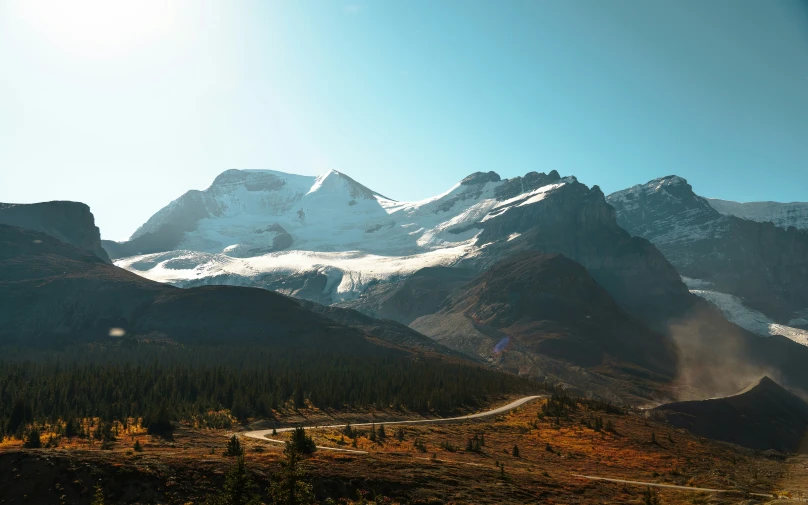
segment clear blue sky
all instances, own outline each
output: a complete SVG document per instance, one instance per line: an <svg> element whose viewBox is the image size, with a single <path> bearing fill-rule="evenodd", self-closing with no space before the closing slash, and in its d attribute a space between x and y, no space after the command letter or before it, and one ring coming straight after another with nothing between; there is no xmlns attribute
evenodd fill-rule
<svg viewBox="0 0 808 505"><path fill-rule="evenodd" d="M504 177L555 169L610 192L669 173L686 177L700 194L736 200L808 200L808 3L784 0L608 0L339 2L311 1L234 1L140 2L0 0L0 201L21 203L64 198L89 203L105 238L123 239L162 206L189 189L205 189L217 174L229 168L263 168L310 174L337 168L379 192L401 200L420 199L443 191L470 172L494 170Z"/></svg>

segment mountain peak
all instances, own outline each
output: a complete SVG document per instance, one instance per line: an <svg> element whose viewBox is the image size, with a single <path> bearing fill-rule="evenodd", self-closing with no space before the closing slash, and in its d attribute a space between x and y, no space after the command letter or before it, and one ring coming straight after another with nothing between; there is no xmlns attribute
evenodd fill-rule
<svg viewBox="0 0 808 505"><path fill-rule="evenodd" d="M748 386L737 394L740 395L752 392L763 392L768 393L785 391L785 388L767 376L765 375L758 380Z"/></svg>
<svg viewBox="0 0 808 505"><path fill-rule="evenodd" d="M317 177L308 194L312 194L322 190L331 191L337 191L342 188L347 189L351 198L355 199L357 198L370 200L375 198L376 193L343 173L333 169Z"/></svg>
<svg viewBox="0 0 808 505"><path fill-rule="evenodd" d="M484 184L488 182L498 182L502 179L497 173L493 171L487 172L475 172L461 180L460 185L469 185Z"/></svg>

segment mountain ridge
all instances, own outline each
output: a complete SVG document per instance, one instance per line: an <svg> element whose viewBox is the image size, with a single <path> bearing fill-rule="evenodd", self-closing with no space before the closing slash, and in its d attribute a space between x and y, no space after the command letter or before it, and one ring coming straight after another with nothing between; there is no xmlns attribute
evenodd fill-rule
<svg viewBox="0 0 808 505"><path fill-rule="evenodd" d="M752 221L722 214L711 205L708 200L697 195L687 181L678 176L668 176L613 193L607 199L614 208L620 225L636 236L644 237L655 244L681 275L723 293L739 297L752 309L758 310L779 323L786 324L808 308L808 231L779 228L772 223Z"/></svg>

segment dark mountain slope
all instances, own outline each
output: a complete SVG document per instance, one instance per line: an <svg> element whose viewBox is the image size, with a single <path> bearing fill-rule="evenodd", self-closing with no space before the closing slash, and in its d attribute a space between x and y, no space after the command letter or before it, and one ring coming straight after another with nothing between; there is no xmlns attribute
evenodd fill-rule
<svg viewBox="0 0 808 505"><path fill-rule="evenodd" d="M73 246L90 251L105 262L110 262L109 256L103 248L101 242L99 229L95 225L94 218L88 206L82 203L66 201L53 201L33 204L8 204L0 203L0 224L15 226L45 233Z"/></svg>
<svg viewBox="0 0 808 505"><path fill-rule="evenodd" d="M603 194L597 186L590 188L573 180L535 203L513 202L508 209L478 224L483 229L477 239L478 245L489 244L473 262L477 261L479 267L485 268L502 259L520 252L559 253L583 265L591 276L628 312L656 329L663 329L671 318L679 316L695 302L675 270L655 247L644 239L633 237L618 225L613 208L607 203ZM509 241L515 232L520 235Z"/></svg>
<svg viewBox="0 0 808 505"><path fill-rule="evenodd" d="M352 352L405 353L390 346L381 347L369 340L362 331L344 326L306 309L294 300L266 290L220 286L197 288L185 290L149 281L102 261L90 253L61 242L45 234L3 225L0 232L0 343L60 344L109 338L110 328L122 328L128 333L146 337L167 338L182 342L226 342L261 341L286 347L303 346L320 349L340 349Z"/></svg>
<svg viewBox="0 0 808 505"><path fill-rule="evenodd" d="M403 324L392 320L376 319L355 310L332 306L326 306L303 300L298 300L303 307L343 325L358 329L371 336L403 347L450 356L462 357L467 360L468 356L447 347Z"/></svg>
<svg viewBox="0 0 808 505"><path fill-rule="evenodd" d="M376 318L395 320L403 324L408 324L419 317L436 312L445 298L476 276L476 271L468 268L428 267L417 271L412 275L397 282L383 283L372 286L358 299L341 303L340 306L352 308L356 307L366 314Z"/></svg>
<svg viewBox="0 0 808 505"><path fill-rule="evenodd" d="M729 442L759 450L773 449L784 452L806 452L808 448L808 404L766 376L737 395L706 400L671 403L653 409L653 415L666 419L672 425L686 429L700 436Z"/></svg>
<svg viewBox="0 0 808 505"><path fill-rule="evenodd" d="M514 366L534 375L556 375L552 370L559 362L589 369L593 373L606 375L623 382L622 386L630 389L630 394L640 394L639 388L630 387L631 376L639 382L649 379L658 386L672 380L676 369L676 358L670 343L663 335L650 330L623 310L580 264L558 254L523 253L501 261L451 295L437 314L421 317L412 323L412 327L446 345L465 352L494 360L506 368ZM597 387L566 373L561 379L584 388ZM552 359L555 364L548 370L541 360Z"/></svg>

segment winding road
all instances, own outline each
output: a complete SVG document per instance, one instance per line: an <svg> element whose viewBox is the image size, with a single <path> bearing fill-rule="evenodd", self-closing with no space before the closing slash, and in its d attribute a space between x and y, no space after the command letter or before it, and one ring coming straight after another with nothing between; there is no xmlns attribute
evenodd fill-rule
<svg viewBox="0 0 808 505"><path fill-rule="evenodd" d="M468 421L493 416L507 412L516 408L526 403L537 399L546 397L548 395L535 395L521 398L498 408L483 412L462 416L447 418L424 419L397 421L387 421L367 423L357 423L349 424L353 427L357 427L377 425L433 424L436 423L448 423ZM241 436L274 443L283 443L285 441L269 438L274 429L267 430L260 430L241 433ZM359 454L367 454L366 451L321 446L317 446L317 449ZM317 429L325 429L344 428L348 424L337 424L333 425L317 425L303 427L308 430ZM278 433L294 431L295 427L288 427L284 428L276 428L274 432Z"/></svg>

